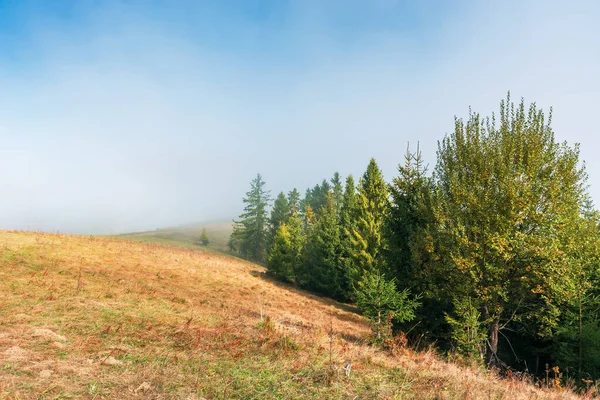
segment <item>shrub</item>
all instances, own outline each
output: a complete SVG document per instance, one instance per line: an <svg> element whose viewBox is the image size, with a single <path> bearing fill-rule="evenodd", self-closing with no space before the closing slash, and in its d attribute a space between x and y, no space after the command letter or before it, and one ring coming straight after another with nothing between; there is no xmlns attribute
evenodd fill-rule
<svg viewBox="0 0 600 400"><path fill-rule="evenodd" d="M399 292L396 288L394 280L387 281L384 275L378 272L366 272L355 288L355 294L358 307L372 324L373 336L374 342L381 344L392 335L392 322L409 322L415 318L414 310L420 305L418 298L410 299L410 293L407 289Z"/></svg>

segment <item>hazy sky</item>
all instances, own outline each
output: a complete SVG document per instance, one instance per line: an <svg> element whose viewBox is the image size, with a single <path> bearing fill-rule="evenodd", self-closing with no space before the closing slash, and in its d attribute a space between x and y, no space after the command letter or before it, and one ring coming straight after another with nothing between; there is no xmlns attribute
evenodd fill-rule
<svg viewBox="0 0 600 400"><path fill-rule="evenodd" d="M261 172L273 194L296 186L301 192L338 170L342 175L360 175L373 155L390 181L408 144L419 141L426 160L434 166L437 141L453 128L453 115L466 116L469 105L486 115L496 110L506 92L554 109L554 126L558 140L581 143L594 199L600 203L599 111L600 101L600 3L596 1L438 1L354 0L120 1L49 1L1 0L0 13L0 228L87 233L115 233L212 220L229 220L242 210L241 198L255 174Z"/></svg>

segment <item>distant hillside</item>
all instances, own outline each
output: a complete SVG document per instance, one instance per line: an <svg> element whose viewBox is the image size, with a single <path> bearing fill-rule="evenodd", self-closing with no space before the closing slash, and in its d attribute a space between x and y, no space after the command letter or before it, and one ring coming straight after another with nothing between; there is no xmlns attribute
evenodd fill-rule
<svg viewBox="0 0 600 400"><path fill-rule="evenodd" d="M340 304L270 280L262 267L233 257L199 249L134 242L122 239L0 231L0 399L286 399L577 399L569 390L543 390L523 381L500 379L490 372L462 367L441 360L431 351L416 352L398 345L392 353L368 345L369 327L351 306ZM343 369L347 359L353 362L349 377Z"/></svg>
<svg viewBox="0 0 600 400"><path fill-rule="evenodd" d="M208 248L223 252L228 252L227 244L232 231L232 221L227 222L214 222L203 224L197 224L186 226L158 229L154 231L140 232L124 234L118 236L129 238L137 241L168 244L177 244L189 247L202 247L199 243L199 239L203 228L205 228L210 242Z"/></svg>

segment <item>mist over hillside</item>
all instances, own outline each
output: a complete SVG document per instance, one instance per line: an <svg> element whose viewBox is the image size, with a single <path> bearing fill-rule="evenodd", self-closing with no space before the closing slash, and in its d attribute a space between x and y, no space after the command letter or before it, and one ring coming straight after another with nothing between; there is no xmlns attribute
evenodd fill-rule
<svg viewBox="0 0 600 400"><path fill-rule="evenodd" d="M369 157L376 157L387 180L394 176L408 142L420 142L425 162L434 164L438 139L453 129L453 116L465 114L470 106L488 115L507 91L555 109L553 120L557 139L582 143L582 159L587 161L593 199L599 200L600 160L594 155L597 139L594 108L600 103L598 28L599 3L594 1L463 2L337 1L252 1L214 2L126 1L81 2L66 0L59 4L29 1L9 2L1 8L0 25L3 49L0 59L0 178L4 187L0 202L0 228L88 234L113 234L149 230L207 220L227 221L239 215L246 185L258 171L274 191L303 190L334 173L359 175Z"/></svg>
<svg viewBox="0 0 600 400"><path fill-rule="evenodd" d="M208 235L209 243L205 247L224 252L229 250L227 245L231 234L233 230L233 222L209 222L201 224L192 224L176 227L158 229L151 231L126 233L118 236L134 239L138 241L160 243L185 244L194 247L201 247L203 246L200 240L203 230Z"/></svg>
<svg viewBox="0 0 600 400"><path fill-rule="evenodd" d="M585 399L600 398L600 166L597 108L600 103L600 2L596 0L460 1L348 0L232 0L222 1L168 0L0 1L0 399L129 398L205 400L220 399Z"/></svg>

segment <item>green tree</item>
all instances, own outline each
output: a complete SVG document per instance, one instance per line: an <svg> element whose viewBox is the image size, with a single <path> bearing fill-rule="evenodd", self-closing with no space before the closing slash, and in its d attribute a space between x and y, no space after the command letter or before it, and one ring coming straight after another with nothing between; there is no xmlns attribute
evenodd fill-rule
<svg viewBox="0 0 600 400"><path fill-rule="evenodd" d="M293 273L295 278L303 262L303 253L306 242L306 236L304 232L303 224L302 220L296 211L292 210L291 214L288 220L287 227L289 233L291 249L293 257L292 262Z"/></svg>
<svg viewBox="0 0 600 400"><path fill-rule="evenodd" d="M291 213L296 212L296 213L300 212L301 207L300 194L296 188L293 189L293 190L289 192L287 197L289 209Z"/></svg>
<svg viewBox="0 0 600 400"><path fill-rule="evenodd" d="M286 281L291 281L294 277L295 262L295 257L292 245L291 236L285 223L281 223L278 228L267 260L267 269L268 273L281 280Z"/></svg>
<svg viewBox="0 0 600 400"><path fill-rule="evenodd" d="M269 232L267 238L267 249L270 249L280 225L287 222L288 217L289 219L290 210L288 200L283 192L280 192L274 201L270 216L268 227Z"/></svg>
<svg viewBox="0 0 600 400"><path fill-rule="evenodd" d="M451 292L440 290L440 286L446 281L446 274L440 274L436 264L439 254L436 243L437 224L435 219L434 200L435 187L432 178L427 173L418 144L416 152L412 152L407 148L404 163L398 165L398 176L393 179L390 185L390 203L385 224L385 235L388 246L385 255L387 264L391 274L396 277L399 289L408 289L413 293L423 294L422 305L416 312L418 323L413 332L423 338L433 341L444 341L449 335L447 331L448 320L444 317L452 309Z"/></svg>
<svg viewBox="0 0 600 400"><path fill-rule="evenodd" d="M310 188L306 190L304 199L301 202L301 206L302 210L305 210L307 206L310 206L313 212L317 214L319 213L321 208L324 204L326 200L325 199L326 194L330 192L332 188L330 184L327 180L323 180L321 184L316 184L312 189Z"/></svg>
<svg viewBox="0 0 600 400"><path fill-rule="evenodd" d="M357 284L355 288L355 296L357 300L357 306L369 321L371 322L374 336L374 341L380 343L390 335L392 321L401 322L407 322L413 320L415 316L414 312L419 305L418 299L409 299L410 293L406 288L404 291L397 291L394 280L386 280L385 275L376 270L365 272L362 278Z"/></svg>
<svg viewBox="0 0 600 400"><path fill-rule="evenodd" d="M352 255L354 259L353 264L354 270L352 274L355 283L365 271L385 271L385 261L382 253L385 248L384 225L388 207L388 187L375 160L372 157L365 173L359 181L356 212L356 224L351 237L354 249Z"/></svg>
<svg viewBox="0 0 600 400"><path fill-rule="evenodd" d="M435 217L433 207L433 196L434 188L432 179L426 175L426 171L418 145L416 153L411 153L408 148L404 164L398 166L399 176L393 179L390 188L390 204L386 221L386 240L389 246L386 256L388 265L397 277L399 285L420 293L428 290L427 283L429 277L424 275L427 266L432 256L434 249L433 237L432 232L435 226Z"/></svg>
<svg viewBox="0 0 600 400"><path fill-rule="evenodd" d="M454 316L447 314L445 317L452 330L451 336L456 346L459 353L471 359L483 361L483 358L486 353L487 327L486 321L482 320L480 311L478 305L474 304L471 298L459 298L454 304Z"/></svg>
<svg viewBox="0 0 600 400"><path fill-rule="evenodd" d="M340 246L339 229L332 192L328 192L325 196L325 201L318 215L315 223L307 238L305 249L305 255L301 273L297 276L298 282L301 286L319 293L333 297L340 297L339 274L340 276Z"/></svg>
<svg viewBox="0 0 600 400"><path fill-rule="evenodd" d="M290 282L294 280L298 274L301 274L301 269L303 261L303 251L305 243L305 236L303 230L303 223L296 210L293 207L286 222L282 223L279 227L274 238L273 245L268 255L267 266L268 272L275 277L281 280Z"/></svg>
<svg viewBox="0 0 600 400"><path fill-rule="evenodd" d="M562 311L561 320L553 340L551 352L556 364L577 372L580 378L587 376L596 377L600 375L600 279L600 215L587 206L582 216L577 223L572 225L572 230L569 234L569 249L568 256L573 278L574 290L577 294Z"/></svg>
<svg viewBox="0 0 600 400"><path fill-rule="evenodd" d="M304 210L303 215L303 228L306 235L308 236L311 232L316 221L316 215L313 210L309 205L307 205Z"/></svg>
<svg viewBox="0 0 600 400"><path fill-rule="evenodd" d="M335 207L336 213L339 217L341 210L343 202L343 197L344 191L343 184L341 179L341 175L337 172L335 172L331 181L331 188L333 196Z"/></svg>
<svg viewBox="0 0 600 400"><path fill-rule="evenodd" d="M300 205L301 215L304 220L305 223L307 223L305 213L308 207L310 207L311 211L314 212L314 210L312 206L313 202L312 197L313 197L312 190L311 188L307 188L304 196L300 201Z"/></svg>
<svg viewBox="0 0 600 400"><path fill-rule="evenodd" d="M200 241L203 246L208 246L209 242L210 242L206 231L206 228L203 227L202 230L200 237Z"/></svg>
<svg viewBox="0 0 600 400"><path fill-rule="evenodd" d="M351 300L353 297L352 283L356 281L352 279L358 269L355 265L354 248L352 239L355 231L357 230L357 211L358 203L355 183L351 174L346 179L343 195L339 221L340 229L340 261L342 271L340 275L340 285L343 295L346 300Z"/></svg>
<svg viewBox="0 0 600 400"><path fill-rule="evenodd" d="M470 111L468 120L455 119L455 131L444 138L438 145L438 160L435 172L437 190L436 213L441 243L447 249L442 266L447 277L447 285L457 297L479 299L481 303L481 319L488 322L488 362L494 362L497 358L500 329L511 324L525 332L533 332L539 337L550 337L558 321L562 304L575 295L567 254L566 237L573 222L578 220L584 197L585 172L579 165L579 149L555 142L549 119L533 103L527 110L523 101L515 106L508 97L500 106L499 125L495 116L485 119Z"/></svg>
<svg viewBox="0 0 600 400"><path fill-rule="evenodd" d="M243 199L245 206L239 221L234 221L234 229L229 242L230 249L237 252L243 257L256 262L263 262L266 260L267 224L267 210L270 200L269 192L265 188L265 183L259 173L252 181L250 190Z"/></svg>

